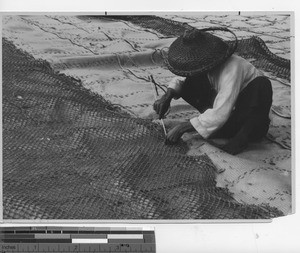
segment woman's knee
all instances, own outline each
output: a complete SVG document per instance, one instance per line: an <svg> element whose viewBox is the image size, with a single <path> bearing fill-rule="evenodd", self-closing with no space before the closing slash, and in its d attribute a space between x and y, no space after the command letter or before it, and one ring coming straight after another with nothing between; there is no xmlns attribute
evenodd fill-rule
<svg viewBox="0 0 300 253"><path fill-rule="evenodd" d="M258 113L264 116L261 117L265 117L270 114L269 113L272 104L273 96L272 85L270 81L267 77L258 77L252 82L250 87L251 91L249 91L249 106L250 111L257 110L257 114ZM246 101L243 102L246 103Z"/></svg>
<svg viewBox="0 0 300 253"><path fill-rule="evenodd" d="M267 78L265 78L262 84L261 86L260 84L260 97L261 103L266 105L266 106L270 108L272 103L273 97L273 91L271 81Z"/></svg>

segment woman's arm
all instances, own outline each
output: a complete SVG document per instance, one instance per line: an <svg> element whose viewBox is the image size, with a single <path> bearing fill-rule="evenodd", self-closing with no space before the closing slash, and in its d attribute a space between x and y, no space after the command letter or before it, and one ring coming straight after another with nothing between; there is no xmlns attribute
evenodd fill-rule
<svg viewBox="0 0 300 253"><path fill-rule="evenodd" d="M222 70L219 73L215 74L215 87L218 87L218 92L213 104L213 107L208 109L197 117L191 119L190 122L201 136L206 139L212 134L223 126L228 119L235 105L236 100L239 94L241 87L241 83L243 83L243 72L237 64L231 64L228 66L224 66Z"/></svg>

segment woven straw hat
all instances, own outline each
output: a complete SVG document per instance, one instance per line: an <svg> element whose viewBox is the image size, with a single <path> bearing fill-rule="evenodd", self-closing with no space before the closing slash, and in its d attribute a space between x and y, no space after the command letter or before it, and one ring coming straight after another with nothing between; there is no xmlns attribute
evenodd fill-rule
<svg viewBox="0 0 300 253"><path fill-rule="evenodd" d="M168 55L166 59L166 63L170 71L177 75L186 77L207 72L225 61L229 57L233 54L237 46L237 38L235 34L227 28L217 27L211 27L213 28L200 29L202 30L195 29L187 31L173 42L169 48ZM209 33L206 31L217 31L215 30L229 32L233 34L235 38L234 44L225 42L220 38Z"/></svg>

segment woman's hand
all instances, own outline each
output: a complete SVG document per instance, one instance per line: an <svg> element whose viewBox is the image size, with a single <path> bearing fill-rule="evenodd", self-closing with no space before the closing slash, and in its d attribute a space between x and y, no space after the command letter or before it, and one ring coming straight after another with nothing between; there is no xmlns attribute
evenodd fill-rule
<svg viewBox="0 0 300 253"><path fill-rule="evenodd" d="M178 142L182 135L186 132L190 132L195 130L190 121L186 122L181 123L173 128L169 131L166 137L166 144L174 144Z"/></svg>
<svg viewBox="0 0 300 253"><path fill-rule="evenodd" d="M159 115L159 119L162 119L165 114L168 110L170 106L170 102L172 102L164 96L163 95L160 99L156 100L153 106L153 108L158 115Z"/></svg>
<svg viewBox="0 0 300 253"><path fill-rule="evenodd" d="M153 108L158 115L159 115L159 119L162 119L165 114L168 110L170 106L171 101L174 96L174 90L169 88L168 87L166 94L163 95L160 99L156 100L154 104L153 103Z"/></svg>

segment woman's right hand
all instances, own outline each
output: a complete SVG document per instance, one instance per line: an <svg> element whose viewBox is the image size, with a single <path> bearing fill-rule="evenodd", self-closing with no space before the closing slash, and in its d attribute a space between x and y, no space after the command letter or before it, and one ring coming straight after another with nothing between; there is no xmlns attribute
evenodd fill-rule
<svg viewBox="0 0 300 253"><path fill-rule="evenodd" d="M158 115L159 115L159 119L162 119L164 115L165 115L168 110L170 106L171 101L176 95L174 89L170 88L168 88L166 92L160 99L156 100L154 104L153 103L153 108Z"/></svg>
<svg viewBox="0 0 300 253"><path fill-rule="evenodd" d="M156 100L154 104L153 103L153 108L155 112L159 115L159 119L162 119L165 114L168 110L170 106L171 99L168 98L165 93L160 99Z"/></svg>

